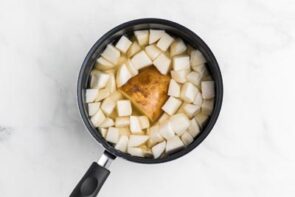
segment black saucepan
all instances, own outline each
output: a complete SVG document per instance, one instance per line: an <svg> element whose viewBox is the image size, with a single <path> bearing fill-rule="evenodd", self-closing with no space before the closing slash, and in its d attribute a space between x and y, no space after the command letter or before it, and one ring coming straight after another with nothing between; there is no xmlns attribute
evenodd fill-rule
<svg viewBox="0 0 295 197"><path fill-rule="evenodd" d="M97 164L94 161L86 173L74 189L70 196L73 197L91 197L96 196L105 181L110 173L111 172L107 169L111 161L117 157L121 157L130 161L147 164L160 163L174 160L186 154L196 147L205 139L212 129L217 119L221 109L223 94L223 86L221 73L217 62L212 52L202 39L193 32L180 24L166 20L160 19L149 18L130 21L122 24L114 28L101 37L90 50L85 59L82 65L79 75L77 87L78 105L84 123L93 137L106 149ZM90 73L95 64L95 61L107 44L111 43L115 41L124 34L130 34L135 30L148 29L161 29L166 31L170 34L182 38L187 43L201 51L207 60L207 66L215 82L215 90L216 94L213 112L200 134L195 138L193 142L184 149L159 159L137 157L117 151L112 145L105 141L98 130L92 124L88 116L87 110L87 106L85 103L85 89L87 89L89 82Z"/></svg>

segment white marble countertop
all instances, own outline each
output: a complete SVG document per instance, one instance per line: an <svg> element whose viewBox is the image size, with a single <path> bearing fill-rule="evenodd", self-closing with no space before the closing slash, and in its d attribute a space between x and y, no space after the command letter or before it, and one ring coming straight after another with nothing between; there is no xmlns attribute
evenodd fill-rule
<svg viewBox="0 0 295 197"><path fill-rule="evenodd" d="M180 159L160 165L142 165L118 159L111 166L111 175L100 192L100 196L138 196L142 197L161 196L177 197L182 196L192 196L207 197L224 196L229 197L244 196L295 197L295 128L294 124L295 96L294 58L295 48L295 1L289 0L243 0L239 1L229 0L186 1L154 0L139 1L135 0L116 1L112 0L106 1L90 0L86 1L60 0L2 0L0 8L0 85L1 89L0 106L0 197L28 196L33 197L63 197L68 195L92 161L97 160L103 149L92 138L85 129L78 113L75 94L77 75L84 57L94 42L107 31L119 24L136 18L151 17L165 18L183 24L194 31L205 40L217 57L223 74L225 91L222 111L219 120L209 136L198 148Z"/></svg>

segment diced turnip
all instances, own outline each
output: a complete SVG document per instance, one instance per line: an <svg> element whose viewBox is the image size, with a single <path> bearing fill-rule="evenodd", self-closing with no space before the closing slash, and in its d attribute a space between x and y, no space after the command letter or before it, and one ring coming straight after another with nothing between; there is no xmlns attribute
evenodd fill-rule
<svg viewBox="0 0 295 197"><path fill-rule="evenodd" d="M173 79L171 79L169 84L168 95L171 96L176 97L180 97L180 92L181 86Z"/></svg>
<svg viewBox="0 0 295 197"><path fill-rule="evenodd" d="M125 64L124 64L120 66L117 72L116 77L117 87L120 87L124 85L132 76L130 72Z"/></svg>
<svg viewBox="0 0 295 197"><path fill-rule="evenodd" d="M193 142L193 138L188 132L184 132L181 136L181 139L185 146L187 146Z"/></svg>
<svg viewBox="0 0 295 197"><path fill-rule="evenodd" d="M184 40L178 39L174 42L173 43L170 48L170 55L171 57L177 55L181 54L186 51L187 48L184 42L182 41Z"/></svg>
<svg viewBox="0 0 295 197"><path fill-rule="evenodd" d="M148 45L150 46L146 46L145 49L146 54L149 56L151 60L154 60L160 55L161 51L162 50L158 49L155 45Z"/></svg>
<svg viewBox="0 0 295 197"><path fill-rule="evenodd" d="M198 113L195 117L195 119L200 127L203 127L207 120L208 120L208 116L202 113Z"/></svg>
<svg viewBox="0 0 295 197"><path fill-rule="evenodd" d="M162 115L158 120L159 123L163 122L169 119L170 117L167 113L163 113Z"/></svg>
<svg viewBox="0 0 295 197"><path fill-rule="evenodd" d="M110 78L106 86L106 90L107 88L111 94L112 93L116 91L116 82L114 73L111 73L110 76Z"/></svg>
<svg viewBox="0 0 295 197"><path fill-rule="evenodd" d="M209 99L214 98L215 94L214 83L214 81L202 81L201 83L201 87L202 95L203 99Z"/></svg>
<svg viewBox="0 0 295 197"><path fill-rule="evenodd" d="M198 92L193 102L193 104L198 105L196 106L201 106L202 102L203 102L202 95L199 91L199 94Z"/></svg>
<svg viewBox="0 0 295 197"><path fill-rule="evenodd" d="M139 116L140 126L141 124L141 129L146 129L150 127L150 125L148 117L144 116Z"/></svg>
<svg viewBox="0 0 295 197"><path fill-rule="evenodd" d="M126 53L129 48L130 47L132 43L126 36L122 36L119 40L115 46L117 47L115 48L118 48L122 53Z"/></svg>
<svg viewBox="0 0 295 197"><path fill-rule="evenodd" d="M148 30L137 30L139 31L134 31L134 34L140 46L144 46L148 44L149 36L149 34Z"/></svg>
<svg viewBox="0 0 295 197"><path fill-rule="evenodd" d="M145 143L149 138L149 136L145 135L130 135L129 138L128 146L134 147L139 146Z"/></svg>
<svg viewBox="0 0 295 197"><path fill-rule="evenodd" d="M98 96L98 89L86 89L85 97L86 103L90 103L95 101Z"/></svg>
<svg viewBox="0 0 295 197"><path fill-rule="evenodd" d="M166 147L166 153L168 154L176 151L184 147L184 145L180 138L178 136L174 136L172 137L167 140Z"/></svg>
<svg viewBox="0 0 295 197"><path fill-rule="evenodd" d="M182 87L181 89L180 98L184 101L188 103L192 103L193 102L195 97L198 93L199 91L192 83L188 82L186 82Z"/></svg>
<svg viewBox="0 0 295 197"><path fill-rule="evenodd" d="M100 102L95 102L97 103L88 103L88 112L89 116L93 116L99 109L101 104Z"/></svg>
<svg viewBox="0 0 295 197"><path fill-rule="evenodd" d="M116 149L122 152L126 152L127 150L128 140L128 136L124 136L124 135L120 137L116 145L115 144L115 149Z"/></svg>
<svg viewBox="0 0 295 197"><path fill-rule="evenodd" d="M131 60L128 60L126 64L127 67L129 71L132 76L132 77L137 75L139 72L138 71L133 64Z"/></svg>
<svg viewBox="0 0 295 197"><path fill-rule="evenodd" d="M212 100L204 100L201 107L202 111L202 113L206 115L210 115L212 113L214 105L214 101Z"/></svg>
<svg viewBox="0 0 295 197"><path fill-rule="evenodd" d="M187 81L187 76L190 72L190 69L183 69L185 70L180 70L176 71L172 70L171 73L172 78L176 81L183 84L184 83Z"/></svg>
<svg viewBox="0 0 295 197"><path fill-rule="evenodd" d="M165 150L166 144L166 142L164 141L152 147L152 152L155 159L160 157Z"/></svg>
<svg viewBox="0 0 295 197"><path fill-rule="evenodd" d="M172 129L174 133L178 134L176 135L181 135L190 125L190 121L186 115L182 113L181 113L171 116L169 121Z"/></svg>
<svg viewBox="0 0 295 197"><path fill-rule="evenodd" d="M107 98L102 102L101 108L104 113L109 116L111 115L115 108L118 100L122 98L123 98L120 92L117 91L113 93Z"/></svg>
<svg viewBox="0 0 295 197"><path fill-rule="evenodd" d="M154 66L158 69L161 74L165 75L169 72L171 61L172 60L168 57L163 53L159 55L153 62Z"/></svg>
<svg viewBox="0 0 295 197"><path fill-rule="evenodd" d="M135 147L129 147L128 146L127 151L130 155L140 157L144 157L144 152L141 148Z"/></svg>
<svg viewBox="0 0 295 197"><path fill-rule="evenodd" d="M128 127L130 123L129 118L130 117L116 117L115 122L115 127L118 127L116 128L121 127Z"/></svg>
<svg viewBox="0 0 295 197"><path fill-rule="evenodd" d="M109 80L110 76L109 74L96 70L94 70L91 72L91 76L90 87L92 88L96 88L100 89L105 87Z"/></svg>
<svg viewBox="0 0 295 197"><path fill-rule="evenodd" d="M161 142L165 139L161 136L160 132L159 128L160 128L158 124L155 125L149 128L148 132L150 137L148 141L148 145L151 146L152 146L157 143L160 142Z"/></svg>
<svg viewBox="0 0 295 197"><path fill-rule="evenodd" d="M96 61L96 63L95 67L98 69L103 70L107 70L111 69L115 67L115 65L108 61L104 58L103 57L99 57Z"/></svg>
<svg viewBox="0 0 295 197"><path fill-rule="evenodd" d="M168 34L164 32L161 37L159 41L157 43L157 47L161 49L163 51L167 51L167 50L174 40L175 39Z"/></svg>
<svg viewBox="0 0 295 197"><path fill-rule="evenodd" d="M173 69L176 71L186 69L190 69L190 63L189 56L177 56L173 57Z"/></svg>
<svg viewBox="0 0 295 197"><path fill-rule="evenodd" d="M202 78L201 74L197 72L193 71L191 72L187 75L187 80L192 83L196 86L199 86L200 84L200 82Z"/></svg>
<svg viewBox="0 0 295 197"><path fill-rule="evenodd" d="M199 73L201 78L203 78L204 74L208 73L207 69L206 68L205 64L199 64L201 65L193 66L192 67L192 68L194 71Z"/></svg>
<svg viewBox="0 0 295 197"><path fill-rule="evenodd" d="M187 131L188 131L188 132L193 138L197 136L200 132L200 128L198 122L197 123L196 119L193 118L190 122L190 125Z"/></svg>
<svg viewBox="0 0 295 197"><path fill-rule="evenodd" d="M92 116L90 120L91 120L92 124L96 127L99 127L101 123L105 120L105 116L101 110L99 109L97 113Z"/></svg>
<svg viewBox="0 0 295 197"><path fill-rule="evenodd" d="M114 126L114 122L113 119L107 117L106 119L105 117L105 119L100 125L101 128L105 128L109 127Z"/></svg>
<svg viewBox="0 0 295 197"><path fill-rule="evenodd" d="M140 123L138 116L130 116L130 131L134 134L142 133L142 131Z"/></svg>
<svg viewBox="0 0 295 197"><path fill-rule="evenodd" d="M104 88L105 89L100 89L98 95L96 99L97 102L102 100L106 98L110 95L110 93L108 89Z"/></svg>
<svg viewBox="0 0 295 197"><path fill-rule="evenodd" d="M206 60L202 53L198 50L192 50L190 55L191 59L191 65L194 66L195 66L206 63Z"/></svg>
<svg viewBox="0 0 295 197"><path fill-rule="evenodd" d="M113 46L112 44L108 44L106 48L102 53L101 56L105 58L107 60L114 64L118 64L117 63L120 57L120 51Z"/></svg>
<svg viewBox="0 0 295 197"><path fill-rule="evenodd" d="M191 104L187 103L185 103L182 108L183 108L184 111L186 115L190 118L191 118L197 114L200 110L200 106L198 105Z"/></svg>
<svg viewBox="0 0 295 197"><path fill-rule="evenodd" d="M138 53L134 56L133 56L131 60L135 68L138 70L148 66L152 64L152 61L145 52L146 51L141 51Z"/></svg>
<svg viewBox="0 0 295 197"><path fill-rule="evenodd" d="M100 132L103 138L104 137L105 138L107 133L107 129L105 128L99 128Z"/></svg>
<svg viewBox="0 0 295 197"><path fill-rule="evenodd" d="M131 131L130 130L128 127L121 127L123 128L119 127L118 130L119 128L119 132L122 137L122 135L126 136L130 136L131 135Z"/></svg>
<svg viewBox="0 0 295 197"><path fill-rule="evenodd" d="M137 41L133 42L128 51L127 54L128 57L131 57L141 50L141 48L137 42L135 42Z"/></svg>
<svg viewBox="0 0 295 197"><path fill-rule="evenodd" d="M132 110L131 103L129 100L120 100L118 101L117 102L117 110L118 116L128 116L132 114Z"/></svg>
<svg viewBox="0 0 295 197"><path fill-rule="evenodd" d="M120 135L119 130L118 128L113 127L109 127L108 130L107 134L105 139L109 142L114 143L114 144L118 142L119 140Z"/></svg>
<svg viewBox="0 0 295 197"><path fill-rule="evenodd" d="M148 31L150 32L149 37L149 44L151 44L157 42L161 37L165 31L161 30L157 30L151 29Z"/></svg>
<svg viewBox="0 0 295 197"><path fill-rule="evenodd" d="M162 107L162 110L166 112L167 114L172 115L176 112L182 103L182 101L178 99L171 96L170 96L166 102Z"/></svg>
<svg viewBox="0 0 295 197"><path fill-rule="evenodd" d="M167 120L165 121L161 123L160 123L159 127L159 131L160 135L166 139L168 139L174 136L175 134L173 130L169 120Z"/></svg>

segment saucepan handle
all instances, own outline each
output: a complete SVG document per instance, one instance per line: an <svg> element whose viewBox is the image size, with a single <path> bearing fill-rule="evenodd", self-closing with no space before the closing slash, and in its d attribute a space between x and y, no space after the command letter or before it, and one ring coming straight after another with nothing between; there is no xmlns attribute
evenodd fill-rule
<svg viewBox="0 0 295 197"><path fill-rule="evenodd" d="M92 164L79 182L74 189L70 195L70 197L96 197L102 186L106 180L110 173L110 171L106 168L108 168L111 162L115 157L106 151L105 151L99 160L98 163L94 162Z"/></svg>

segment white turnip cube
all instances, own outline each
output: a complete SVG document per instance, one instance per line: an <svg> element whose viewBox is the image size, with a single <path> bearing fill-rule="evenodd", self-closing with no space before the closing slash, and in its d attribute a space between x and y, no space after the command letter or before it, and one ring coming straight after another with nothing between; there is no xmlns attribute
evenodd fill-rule
<svg viewBox="0 0 295 197"><path fill-rule="evenodd" d="M117 87L121 87L122 86L126 83L128 82L128 81L132 76L130 72L125 64L124 64L120 66L117 72L116 77Z"/></svg>
<svg viewBox="0 0 295 197"><path fill-rule="evenodd" d="M153 62L154 66L158 69L161 74L165 75L169 72L171 61L171 59L164 54L163 53L159 55Z"/></svg>
<svg viewBox="0 0 295 197"><path fill-rule="evenodd" d="M167 120L165 121L161 123L160 123L159 127L159 131L160 135L166 139L168 139L174 136L175 134L173 130L169 120Z"/></svg>
<svg viewBox="0 0 295 197"><path fill-rule="evenodd" d="M90 103L95 101L98 96L98 89L86 89L85 96L86 103Z"/></svg>
<svg viewBox="0 0 295 197"><path fill-rule="evenodd" d="M163 113L159 119L158 120L159 123L163 122L169 119L170 117L167 113Z"/></svg>
<svg viewBox="0 0 295 197"><path fill-rule="evenodd" d="M184 40L178 39L174 42L173 43L170 48L170 55L171 57L177 55L181 54L185 52L187 48L184 42L182 41Z"/></svg>
<svg viewBox="0 0 295 197"><path fill-rule="evenodd" d="M103 138L104 137L105 138L107 133L107 129L105 128L99 128L100 132Z"/></svg>
<svg viewBox="0 0 295 197"><path fill-rule="evenodd" d="M118 128L110 127L109 126L107 134L105 139L109 142L114 143L114 144L118 142L119 141L120 133L119 135L119 130Z"/></svg>
<svg viewBox="0 0 295 197"><path fill-rule="evenodd" d="M100 102L95 102L97 103L88 103L88 112L89 116L93 116L99 109L101 104Z"/></svg>
<svg viewBox="0 0 295 197"><path fill-rule="evenodd" d="M131 57L137 53L141 50L141 48L137 42L133 42L128 51L127 54L128 57Z"/></svg>
<svg viewBox="0 0 295 197"><path fill-rule="evenodd" d="M166 147L166 153L169 154L181 149L182 147L183 149L184 145L180 138L177 136L173 136L175 137L172 137L167 140Z"/></svg>
<svg viewBox="0 0 295 197"><path fill-rule="evenodd" d="M114 73L110 73L110 75L109 73L110 77L108 81L108 83L107 83L105 88L111 93L115 92L117 88L116 87L116 82Z"/></svg>
<svg viewBox="0 0 295 197"><path fill-rule="evenodd" d="M130 117L116 117L115 122L115 127L119 128L120 127L128 127L130 123L129 118Z"/></svg>
<svg viewBox="0 0 295 197"><path fill-rule="evenodd" d="M132 114L132 110L131 103L129 100L120 100L118 101L117 102L117 110L118 116L128 116Z"/></svg>
<svg viewBox="0 0 295 197"><path fill-rule="evenodd" d="M141 124L141 129L146 129L150 127L149 119L145 116L139 116L140 126Z"/></svg>
<svg viewBox="0 0 295 197"><path fill-rule="evenodd" d="M105 87L109 80L110 76L109 74L96 70L94 70L91 72L91 76L90 87L92 88L96 88L100 89Z"/></svg>
<svg viewBox="0 0 295 197"><path fill-rule="evenodd" d="M107 70L111 69L115 67L115 65L108 61L104 58L103 57L99 57L96 61L96 63L95 67L98 69L103 70Z"/></svg>
<svg viewBox="0 0 295 197"><path fill-rule="evenodd" d="M193 138L197 136L200 132L200 128L198 123L197 123L196 119L193 118L190 122L190 125L187 131L188 131L188 132Z"/></svg>
<svg viewBox="0 0 295 197"><path fill-rule="evenodd" d="M155 60L161 53L161 50L159 49L154 45L148 45L150 46L146 46L145 49L146 54L150 57L151 60Z"/></svg>
<svg viewBox="0 0 295 197"><path fill-rule="evenodd" d="M156 42L162 37L163 33L164 33L166 32L162 30L158 30L150 29L149 32L150 32L149 37L149 44L155 43Z"/></svg>
<svg viewBox="0 0 295 197"><path fill-rule="evenodd" d="M149 136L145 135L130 135L129 137L129 141L128 146L134 147L139 146L145 143L149 138Z"/></svg>
<svg viewBox="0 0 295 197"><path fill-rule="evenodd" d="M113 46L112 44L108 44L106 47L106 49L102 52L101 56L105 58L105 59L109 61L113 64L117 64L118 60L119 62L120 55L120 51Z"/></svg>
<svg viewBox="0 0 295 197"><path fill-rule="evenodd" d="M138 116L130 116L130 129L131 133L135 134L142 133L142 130Z"/></svg>
<svg viewBox="0 0 295 197"><path fill-rule="evenodd" d="M206 115L210 115L212 113L214 106L214 100L204 100L201 107L202 111L202 113Z"/></svg>
<svg viewBox="0 0 295 197"><path fill-rule="evenodd" d="M201 83L201 87L202 95L203 99L210 99L215 97L215 92L214 81L202 81Z"/></svg>
<svg viewBox="0 0 295 197"><path fill-rule="evenodd" d="M165 141L162 142L152 147L152 152L155 159L160 157L164 152L165 151L166 143Z"/></svg>
<svg viewBox="0 0 295 197"><path fill-rule="evenodd" d="M206 63L206 60L202 53L198 50L192 50L190 55L191 59L190 58L191 62L191 65L194 66L195 66Z"/></svg>
<svg viewBox="0 0 295 197"><path fill-rule="evenodd" d="M149 36L149 31L147 30L137 30L139 31L134 31L134 34L140 46L144 46L148 44Z"/></svg>
<svg viewBox="0 0 295 197"><path fill-rule="evenodd" d="M186 69L190 69L190 63L189 56L177 56L173 57L173 69L176 71Z"/></svg>
<svg viewBox="0 0 295 197"><path fill-rule="evenodd" d="M181 139L185 146L187 146L193 142L193 138L188 132L184 132L181 136Z"/></svg>
<svg viewBox="0 0 295 197"><path fill-rule="evenodd" d="M201 128L204 127L204 126L207 121L209 117L209 116L206 115L202 113L198 113L195 117L195 121L196 120L198 124Z"/></svg>
<svg viewBox="0 0 295 197"><path fill-rule="evenodd" d="M109 116L110 115L111 115L115 108L118 100L122 98L123 98L120 92L117 91L113 93L107 98L102 102L101 108L104 113Z"/></svg>
<svg viewBox="0 0 295 197"><path fill-rule="evenodd" d="M200 110L201 109L199 105L189 104L190 103L185 103L182 107L184 112L185 112L186 115L190 118L194 117Z"/></svg>
<svg viewBox="0 0 295 197"><path fill-rule="evenodd" d="M105 119L106 118L102 111L99 109L96 114L93 115L90 120L91 120L92 124L96 127L99 127L100 125Z"/></svg>
<svg viewBox="0 0 295 197"><path fill-rule="evenodd" d="M130 47L132 43L126 36L122 36L119 40L116 45L115 45L117 49L119 49L122 53L126 53L129 48Z"/></svg>
<svg viewBox="0 0 295 197"><path fill-rule="evenodd" d="M119 128L119 132L121 136L128 136L128 138L131 134L131 132L129 128L127 127L119 127L118 130Z"/></svg>
<svg viewBox="0 0 295 197"><path fill-rule="evenodd" d="M165 139L161 136L160 132L159 128L160 128L158 124L157 124L153 126L148 129L148 132L150 137L148 142L149 146L153 146L155 144L159 142L161 142Z"/></svg>
<svg viewBox="0 0 295 197"><path fill-rule="evenodd" d="M161 49L161 50L165 52L173 42L174 40L175 39L168 34L164 32L161 37L159 41L157 43L157 47Z"/></svg>
<svg viewBox="0 0 295 197"><path fill-rule="evenodd" d="M110 95L110 93L108 89L104 88L105 89L100 89L98 95L96 99L97 102L102 100L106 98Z"/></svg>
<svg viewBox="0 0 295 197"><path fill-rule="evenodd" d="M109 127L114 126L114 121L110 118L105 118L105 119L100 125L101 128L105 128Z"/></svg>
<svg viewBox="0 0 295 197"><path fill-rule="evenodd" d="M145 52L146 51L141 51L138 53L134 56L133 56L131 60L135 68L138 70L151 65L152 63L152 61Z"/></svg>
<svg viewBox="0 0 295 197"><path fill-rule="evenodd" d="M193 71L194 72L190 72L187 76L187 80L192 83L196 86L199 86L200 84L201 78L202 80L202 75L200 73Z"/></svg>
<svg viewBox="0 0 295 197"><path fill-rule="evenodd" d="M135 67L132 62L131 60L128 60L126 64L127 67L129 71L132 76L132 77L137 75L139 72Z"/></svg>
<svg viewBox="0 0 295 197"><path fill-rule="evenodd" d="M122 152L126 152L127 150L128 140L128 136L124 136L124 135L120 137L116 145L115 144L115 149L116 149Z"/></svg>
<svg viewBox="0 0 295 197"><path fill-rule="evenodd" d="M185 70L180 70L176 71L172 70L171 73L172 78L179 83L183 83L182 84L186 82L187 80L187 76L190 72L190 69L183 69Z"/></svg>
<svg viewBox="0 0 295 197"><path fill-rule="evenodd" d="M162 110L166 112L167 114L172 115L176 112L181 105L182 103L182 101L176 98L170 96L166 102L162 107Z"/></svg>
<svg viewBox="0 0 295 197"><path fill-rule="evenodd" d="M195 97L198 93L199 91L192 83L188 82L186 82L182 87L181 89L180 98L184 101L188 103L192 103L193 102Z"/></svg>
<svg viewBox="0 0 295 197"><path fill-rule="evenodd" d="M129 147L128 146L127 151L130 155L140 157L144 157L144 152L141 148L137 147Z"/></svg>
<svg viewBox="0 0 295 197"><path fill-rule="evenodd" d="M173 132L180 136L190 125L190 121L186 115L182 113L178 113L180 114L176 114L172 116L171 116L169 121L173 131L175 131Z"/></svg>
<svg viewBox="0 0 295 197"><path fill-rule="evenodd" d="M180 93L181 87L174 79L171 79L169 84L168 93L169 96L178 97L180 97Z"/></svg>

